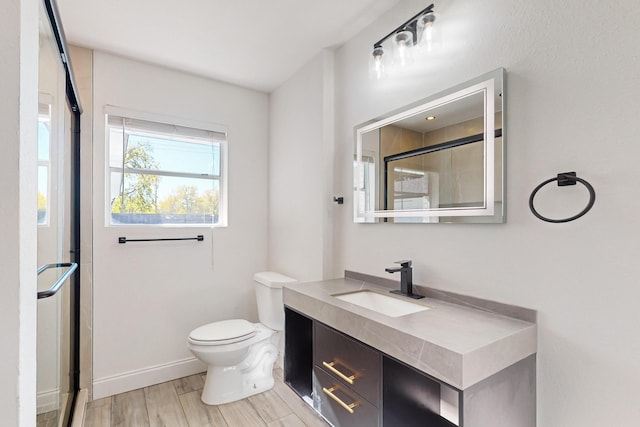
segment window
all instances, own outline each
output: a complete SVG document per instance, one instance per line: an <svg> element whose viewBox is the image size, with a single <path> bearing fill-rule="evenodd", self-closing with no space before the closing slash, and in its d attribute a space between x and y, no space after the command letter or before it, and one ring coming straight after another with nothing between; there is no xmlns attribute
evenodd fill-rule
<svg viewBox="0 0 640 427"><path fill-rule="evenodd" d="M353 165L354 167L354 200L358 200L360 202L354 204L354 218L358 218L358 213L357 211L359 206L365 206L365 210L373 210L376 197L374 189L379 187L376 182L376 169L375 158L371 155L362 155L361 170L358 170L358 162L354 161ZM375 222L375 218L367 218L358 222Z"/></svg>
<svg viewBox="0 0 640 427"><path fill-rule="evenodd" d="M109 225L226 225L225 187L224 183L226 138L225 132L187 127L125 117L118 115L107 115L108 164L109 200Z"/></svg>
<svg viewBox="0 0 640 427"><path fill-rule="evenodd" d="M47 103L39 103L38 126L38 170L37 217L37 224L41 226L45 226L49 225L49 206L50 200L49 196L50 190L49 182L50 174L50 159L51 137L51 105Z"/></svg>

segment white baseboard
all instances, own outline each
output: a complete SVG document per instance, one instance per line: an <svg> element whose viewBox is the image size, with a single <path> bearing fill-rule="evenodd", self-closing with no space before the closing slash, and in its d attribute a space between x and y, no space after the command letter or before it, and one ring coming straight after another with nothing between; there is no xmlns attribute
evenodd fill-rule
<svg viewBox="0 0 640 427"><path fill-rule="evenodd" d="M194 357L192 357L168 363L145 368L107 377L96 379L93 382L93 398L94 400L157 384L168 381L206 371L206 365Z"/></svg>
<svg viewBox="0 0 640 427"><path fill-rule="evenodd" d="M38 392L36 397L37 413L38 414L46 413L55 410L59 409L59 403L60 393L59 389L54 389L41 392Z"/></svg>

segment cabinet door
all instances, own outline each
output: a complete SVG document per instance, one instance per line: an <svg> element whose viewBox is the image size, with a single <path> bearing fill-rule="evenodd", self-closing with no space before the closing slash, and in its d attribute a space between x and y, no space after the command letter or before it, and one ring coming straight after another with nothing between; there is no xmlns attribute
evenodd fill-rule
<svg viewBox="0 0 640 427"><path fill-rule="evenodd" d="M381 357L379 352L345 335L315 321L314 364L328 373L334 378L358 393L377 406L380 398Z"/></svg>
<svg viewBox="0 0 640 427"><path fill-rule="evenodd" d="M379 427L379 415L378 408L374 406L361 396L316 366L314 369L314 389L313 398L314 408L323 416L335 427Z"/></svg>

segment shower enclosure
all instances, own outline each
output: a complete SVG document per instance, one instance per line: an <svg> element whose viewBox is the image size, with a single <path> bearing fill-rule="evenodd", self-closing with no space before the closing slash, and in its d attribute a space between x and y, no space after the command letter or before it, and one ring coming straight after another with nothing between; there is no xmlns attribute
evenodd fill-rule
<svg viewBox="0 0 640 427"><path fill-rule="evenodd" d="M38 212L38 295L37 364L37 425L42 427L67 426L71 424L79 386L79 313L80 273L78 267L80 262L79 205L79 130L81 110L67 53L65 40L54 3L50 0L43 0L40 6L39 35L39 102L37 150L38 154Z"/></svg>

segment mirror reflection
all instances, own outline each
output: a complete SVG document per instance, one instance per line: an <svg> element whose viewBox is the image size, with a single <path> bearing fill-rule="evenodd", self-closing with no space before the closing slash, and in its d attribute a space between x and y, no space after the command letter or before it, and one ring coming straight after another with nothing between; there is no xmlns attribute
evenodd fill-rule
<svg viewBox="0 0 640 427"><path fill-rule="evenodd" d="M503 96L502 79L503 69L488 74L446 91L382 118L356 127L356 155L354 165L354 217L356 222L503 222L503 195L502 104Z"/></svg>

